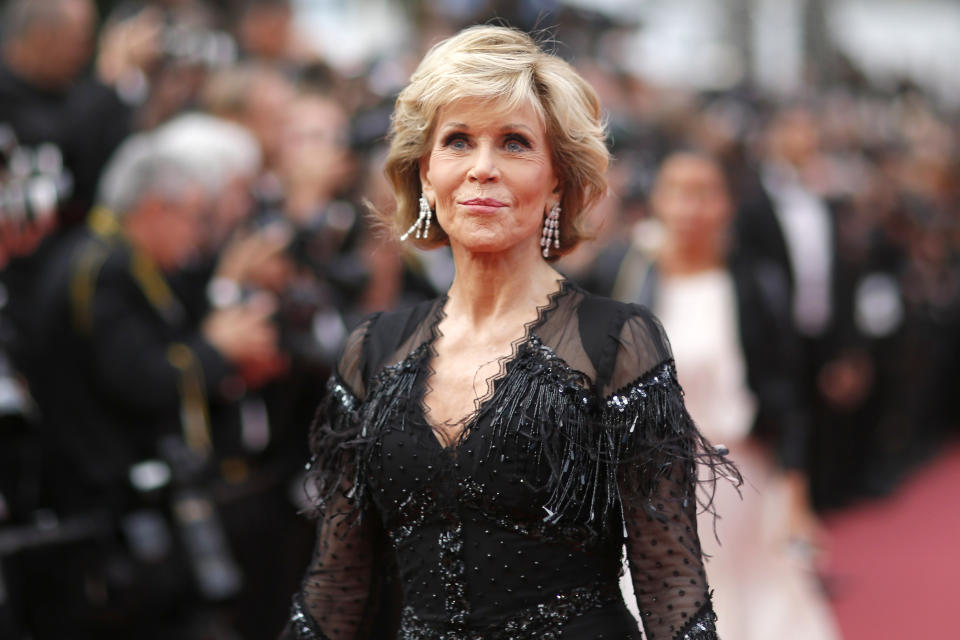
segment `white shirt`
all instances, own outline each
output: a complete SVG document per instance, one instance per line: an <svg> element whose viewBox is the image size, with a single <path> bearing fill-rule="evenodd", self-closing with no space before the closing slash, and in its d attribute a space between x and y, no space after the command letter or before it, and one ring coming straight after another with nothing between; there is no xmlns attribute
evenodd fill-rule
<svg viewBox="0 0 960 640"><path fill-rule="evenodd" d="M775 213L784 236L794 281L793 316L798 330L804 335L813 336L821 334L826 328L831 316L831 273L833 266L833 231L830 212L822 199L803 186L794 171L788 167L767 165L762 172L762 182L772 199Z"/></svg>
<svg viewBox="0 0 960 640"><path fill-rule="evenodd" d="M735 290L731 275L723 268L679 277L665 277L660 280L654 311L660 319L670 340L680 383L684 390L687 409L702 432L712 443L731 445L747 437L756 414L757 402L747 383L746 366L741 344Z"/></svg>

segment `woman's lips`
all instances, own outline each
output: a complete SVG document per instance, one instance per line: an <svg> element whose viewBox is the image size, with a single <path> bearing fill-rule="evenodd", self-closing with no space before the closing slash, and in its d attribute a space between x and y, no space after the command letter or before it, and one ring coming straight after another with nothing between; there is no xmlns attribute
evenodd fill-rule
<svg viewBox="0 0 960 640"><path fill-rule="evenodd" d="M460 202L461 205L467 207L473 211L480 213L491 213L500 208L507 206L506 203L500 201L492 198L476 198Z"/></svg>

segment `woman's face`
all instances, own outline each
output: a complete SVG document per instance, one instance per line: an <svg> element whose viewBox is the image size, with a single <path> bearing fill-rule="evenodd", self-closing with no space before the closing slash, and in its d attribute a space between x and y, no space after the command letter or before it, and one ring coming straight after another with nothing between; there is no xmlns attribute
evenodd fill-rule
<svg viewBox="0 0 960 640"><path fill-rule="evenodd" d="M452 248L461 248L474 253L499 253L511 251L538 251L541 225L545 213L560 197L544 127L533 108L529 104L511 111L493 108L489 101L459 100L443 108L438 115L429 153L419 164L424 195L435 209L437 221L449 236Z"/></svg>
<svg viewBox="0 0 960 640"><path fill-rule="evenodd" d="M720 169L709 160L688 154L677 154L670 158L662 165L652 196L652 205L654 212L663 223L667 233L674 243L691 251L713 251L717 241L724 237L731 222L732 208L725 181Z"/></svg>

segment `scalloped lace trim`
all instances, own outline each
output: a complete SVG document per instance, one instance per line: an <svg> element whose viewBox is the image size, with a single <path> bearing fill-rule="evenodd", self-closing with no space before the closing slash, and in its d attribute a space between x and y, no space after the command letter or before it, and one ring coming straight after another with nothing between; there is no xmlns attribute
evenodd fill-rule
<svg viewBox="0 0 960 640"><path fill-rule="evenodd" d="M430 420L431 410L425 399L433 392L432 381L436 373L433 364L438 356L435 346L437 341L443 334L439 327L442 322L447 316L445 308L449 298L445 295L440 298L437 311L431 321L429 336L421 347L426 346L427 353L422 363L426 370L418 401L423 420L433 431L441 447L449 451L456 451L468 437L487 405L494 396L497 387L508 375L510 365L518 359L521 347L529 343L536 329L543 325L552 311L558 307L561 299L573 289L572 283L565 276L557 279L558 289L550 293L545 304L538 306L536 317L524 324L524 330L518 338L512 341L509 352L497 358L498 371L485 380L486 391L474 399L474 408L462 417L439 425ZM458 435L448 442L442 428L460 427Z"/></svg>

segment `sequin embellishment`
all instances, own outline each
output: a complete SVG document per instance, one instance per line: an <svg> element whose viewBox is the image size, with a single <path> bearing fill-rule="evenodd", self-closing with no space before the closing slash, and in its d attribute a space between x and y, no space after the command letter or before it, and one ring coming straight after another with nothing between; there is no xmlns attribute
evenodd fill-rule
<svg viewBox="0 0 960 640"><path fill-rule="evenodd" d="M440 559L440 570L445 593L444 598L444 608L450 622L450 631L460 631L465 627L467 615L469 614L469 604L466 598L466 586L464 578L465 566L462 558L463 542L463 533L462 524L458 521L454 521L452 525L442 531L439 537Z"/></svg>
<svg viewBox="0 0 960 640"><path fill-rule="evenodd" d="M717 632L715 624L716 616L713 610L712 603L708 600L681 631L681 635L677 636L676 640L718 640Z"/></svg>
<svg viewBox="0 0 960 640"><path fill-rule="evenodd" d="M621 597L618 585L594 585L557 593L549 600L518 612L494 624L489 624L477 629L465 629L461 626L438 626L419 619L411 607L403 609L399 640L559 640L563 627L574 618L591 610L619 602ZM688 640L699 640L700 636L690 636Z"/></svg>
<svg viewBox="0 0 960 640"><path fill-rule="evenodd" d="M329 638L318 629L316 624L313 619L307 612L306 608L302 601L302 594L297 593L294 597L288 628L292 631L294 640L329 640Z"/></svg>

